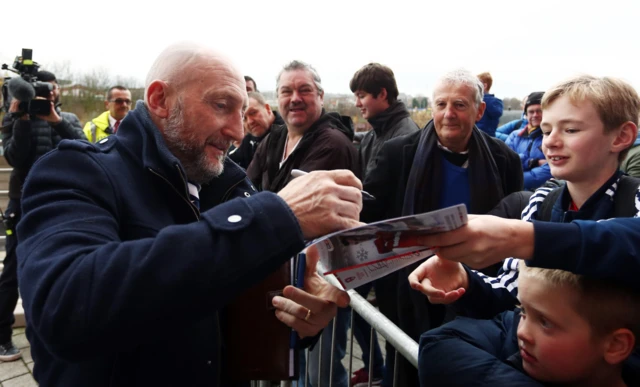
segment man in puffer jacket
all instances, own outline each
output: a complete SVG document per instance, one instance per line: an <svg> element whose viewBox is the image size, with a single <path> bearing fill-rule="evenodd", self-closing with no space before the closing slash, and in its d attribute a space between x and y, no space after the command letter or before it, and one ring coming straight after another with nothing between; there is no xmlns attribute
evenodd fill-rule
<svg viewBox="0 0 640 387"><path fill-rule="evenodd" d="M541 148L543 137L540 125L542 118L541 102L544 92L534 92L529 95L525 104L525 112L527 116L528 123L526 127L521 130L512 132L506 140L506 144L519 155L521 160L524 174L524 186L525 190L534 190L539 187L551 177L551 172Z"/></svg>
<svg viewBox="0 0 640 387"><path fill-rule="evenodd" d="M62 112L58 108L60 89L54 74L47 71L39 71L36 75L37 81L49 83L54 87L50 95L51 107L50 114L46 116L32 116L20 112L18 100L14 99L11 103L8 114L4 117L2 137L4 149L4 155L8 163L13 167L9 183L9 201L5 212L7 233L6 242L6 256L4 262L4 269L0 276L0 361L10 361L20 359L20 351L13 345L11 340L14 317L13 313L18 300L18 291L16 249L18 240L15 232L15 228L21 217L21 201L22 187L29 171L33 165L41 156L55 148L62 139L85 139L80 122L75 114Z"/></svg>

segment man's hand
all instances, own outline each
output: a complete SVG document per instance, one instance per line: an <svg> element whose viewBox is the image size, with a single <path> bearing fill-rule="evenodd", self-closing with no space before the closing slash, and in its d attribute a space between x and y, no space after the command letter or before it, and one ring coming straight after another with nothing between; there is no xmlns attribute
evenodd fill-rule
<svg viewBox="0 0 640 387"><path fill-rule="evenodd" d="M482 269L509 257L515 257L523 259L529 259L533 256L534 244L534 232L532 223L520 220L505 219L487 215L470 215L468 224L455 230L447 232L416 237L419 244L426 246L438 246L437 257L453 261L461 262L474 269Z"/></svg>
<svg viewBox="0 0 640 387"><path fill-rule="evenodd" d="M301 338L314 336L327 326L336 315L338 307L344 307L348 306L350 299L346 292L331 285L317 273L316 268L319 259L319 255L315 246L311 246L307 251L306 268L304 283L304 290L288 285L283 292L284 297L274 297L272 303L277 310L276 315L278 319L295 330Z"/></svg>
<svg viewBox="0 0 640 387"><path fill-rule="evenodd" d="M458 300L465 292L468 287L468 277L466 272L460 263L448 261L437 257L432 257L424 262L409 275L408 279L411 287L416 290L426 295L430 303L435 304L449 304Z"/></svg>
<svg viewBox="0 0 640 387"><path fill-rule="evenodd" d="M278 193L291 208L298 220L303 232L305 239L312 239L329 233L362 225L359 221L359 215L362 208L362 199L361 194L362 184L352 172L347 170L336 170L332 171L316 171L292 180L289 184Z"/></svg>
<svg viewBox="0 0 640 387"><path fill-rule="evenodd" d="M50 110L48 115L37 115L38 118L48 122L52 124L57 124L61 122L62 118L58 114L55 108L55 106L53 100L54 96L52 91L49 98L48 99L50 102ZM44 99L42 100L46 99L41 97L36 97L36 99Z"/></svg>

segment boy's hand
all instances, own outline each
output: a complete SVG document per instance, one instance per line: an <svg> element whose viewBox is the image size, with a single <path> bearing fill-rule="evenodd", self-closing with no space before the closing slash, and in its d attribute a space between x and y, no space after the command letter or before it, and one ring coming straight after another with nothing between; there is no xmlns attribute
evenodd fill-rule
<svg viewBox="0 0 640 387"><path fill-rule="evenodd" d="M449 304L458 300L465 292L468 285L468 278L466 272L460 263L448 261L435 256L424 262L410 274L408 278L411 287L416 290L426 295L430 303L435 304Z"/></svg>

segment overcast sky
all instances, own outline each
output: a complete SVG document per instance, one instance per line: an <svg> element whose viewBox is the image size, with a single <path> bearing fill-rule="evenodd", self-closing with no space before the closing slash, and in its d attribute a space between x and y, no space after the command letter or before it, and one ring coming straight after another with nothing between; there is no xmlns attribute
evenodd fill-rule
<svg viewBox="0 0 640 387"><path fill-rule="evenodd" d="M4 3L3 10L0 61L10 64L23 47L34 49L34 60L46 66L69 60L73 72L87 72L94 68L105 68L113 77L136 78L143 82L146 72L159 52L170 43L188 40L203 43L227 53L245 73L255 78L260 90L274 90L276 76L282 65L295 58L313 64L321 75L326 92L349 93L348 83L354 72L364 64L374 61L390 66L395 72L400 91L405 93L430 95L435 79L448 70L463 67L475 73L490 71L494 79L493 93L500 97L523 97L530 92L546 89L564 78L580 73L621 77L640 90L640 1L609 0L597 2L568 0L510 1L475 0L443 1L332 1L181 0L177 1L36 1Z"/></svg>

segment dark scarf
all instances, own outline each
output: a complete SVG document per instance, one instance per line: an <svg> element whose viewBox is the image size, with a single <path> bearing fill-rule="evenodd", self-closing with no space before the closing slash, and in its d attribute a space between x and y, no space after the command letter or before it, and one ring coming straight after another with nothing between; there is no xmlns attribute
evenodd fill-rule
<svg viewBox="0 0 640 387"><path fill-rule="evenodd" d="M405 118L410 116L404 103L400 101L397 101L391 104L389 108L372 118L368 119L368 121L376 132L378 136L382 135L386 129L394 126L400 121Z"/></svg>
<svg viewBox="0 0 640 387"><path fill-rule="evenodd" d="M438 139L432 119L422 131L409 175L403 205L403 215L417 214L438 209L440 189L442 182L442 156L437 144ZM475 125L468 144L469 158L469 179L471 194L470 213L482 214L490 210L504 197L503 187L500 177L500 173L487 143L479 129Z"/></svg>

